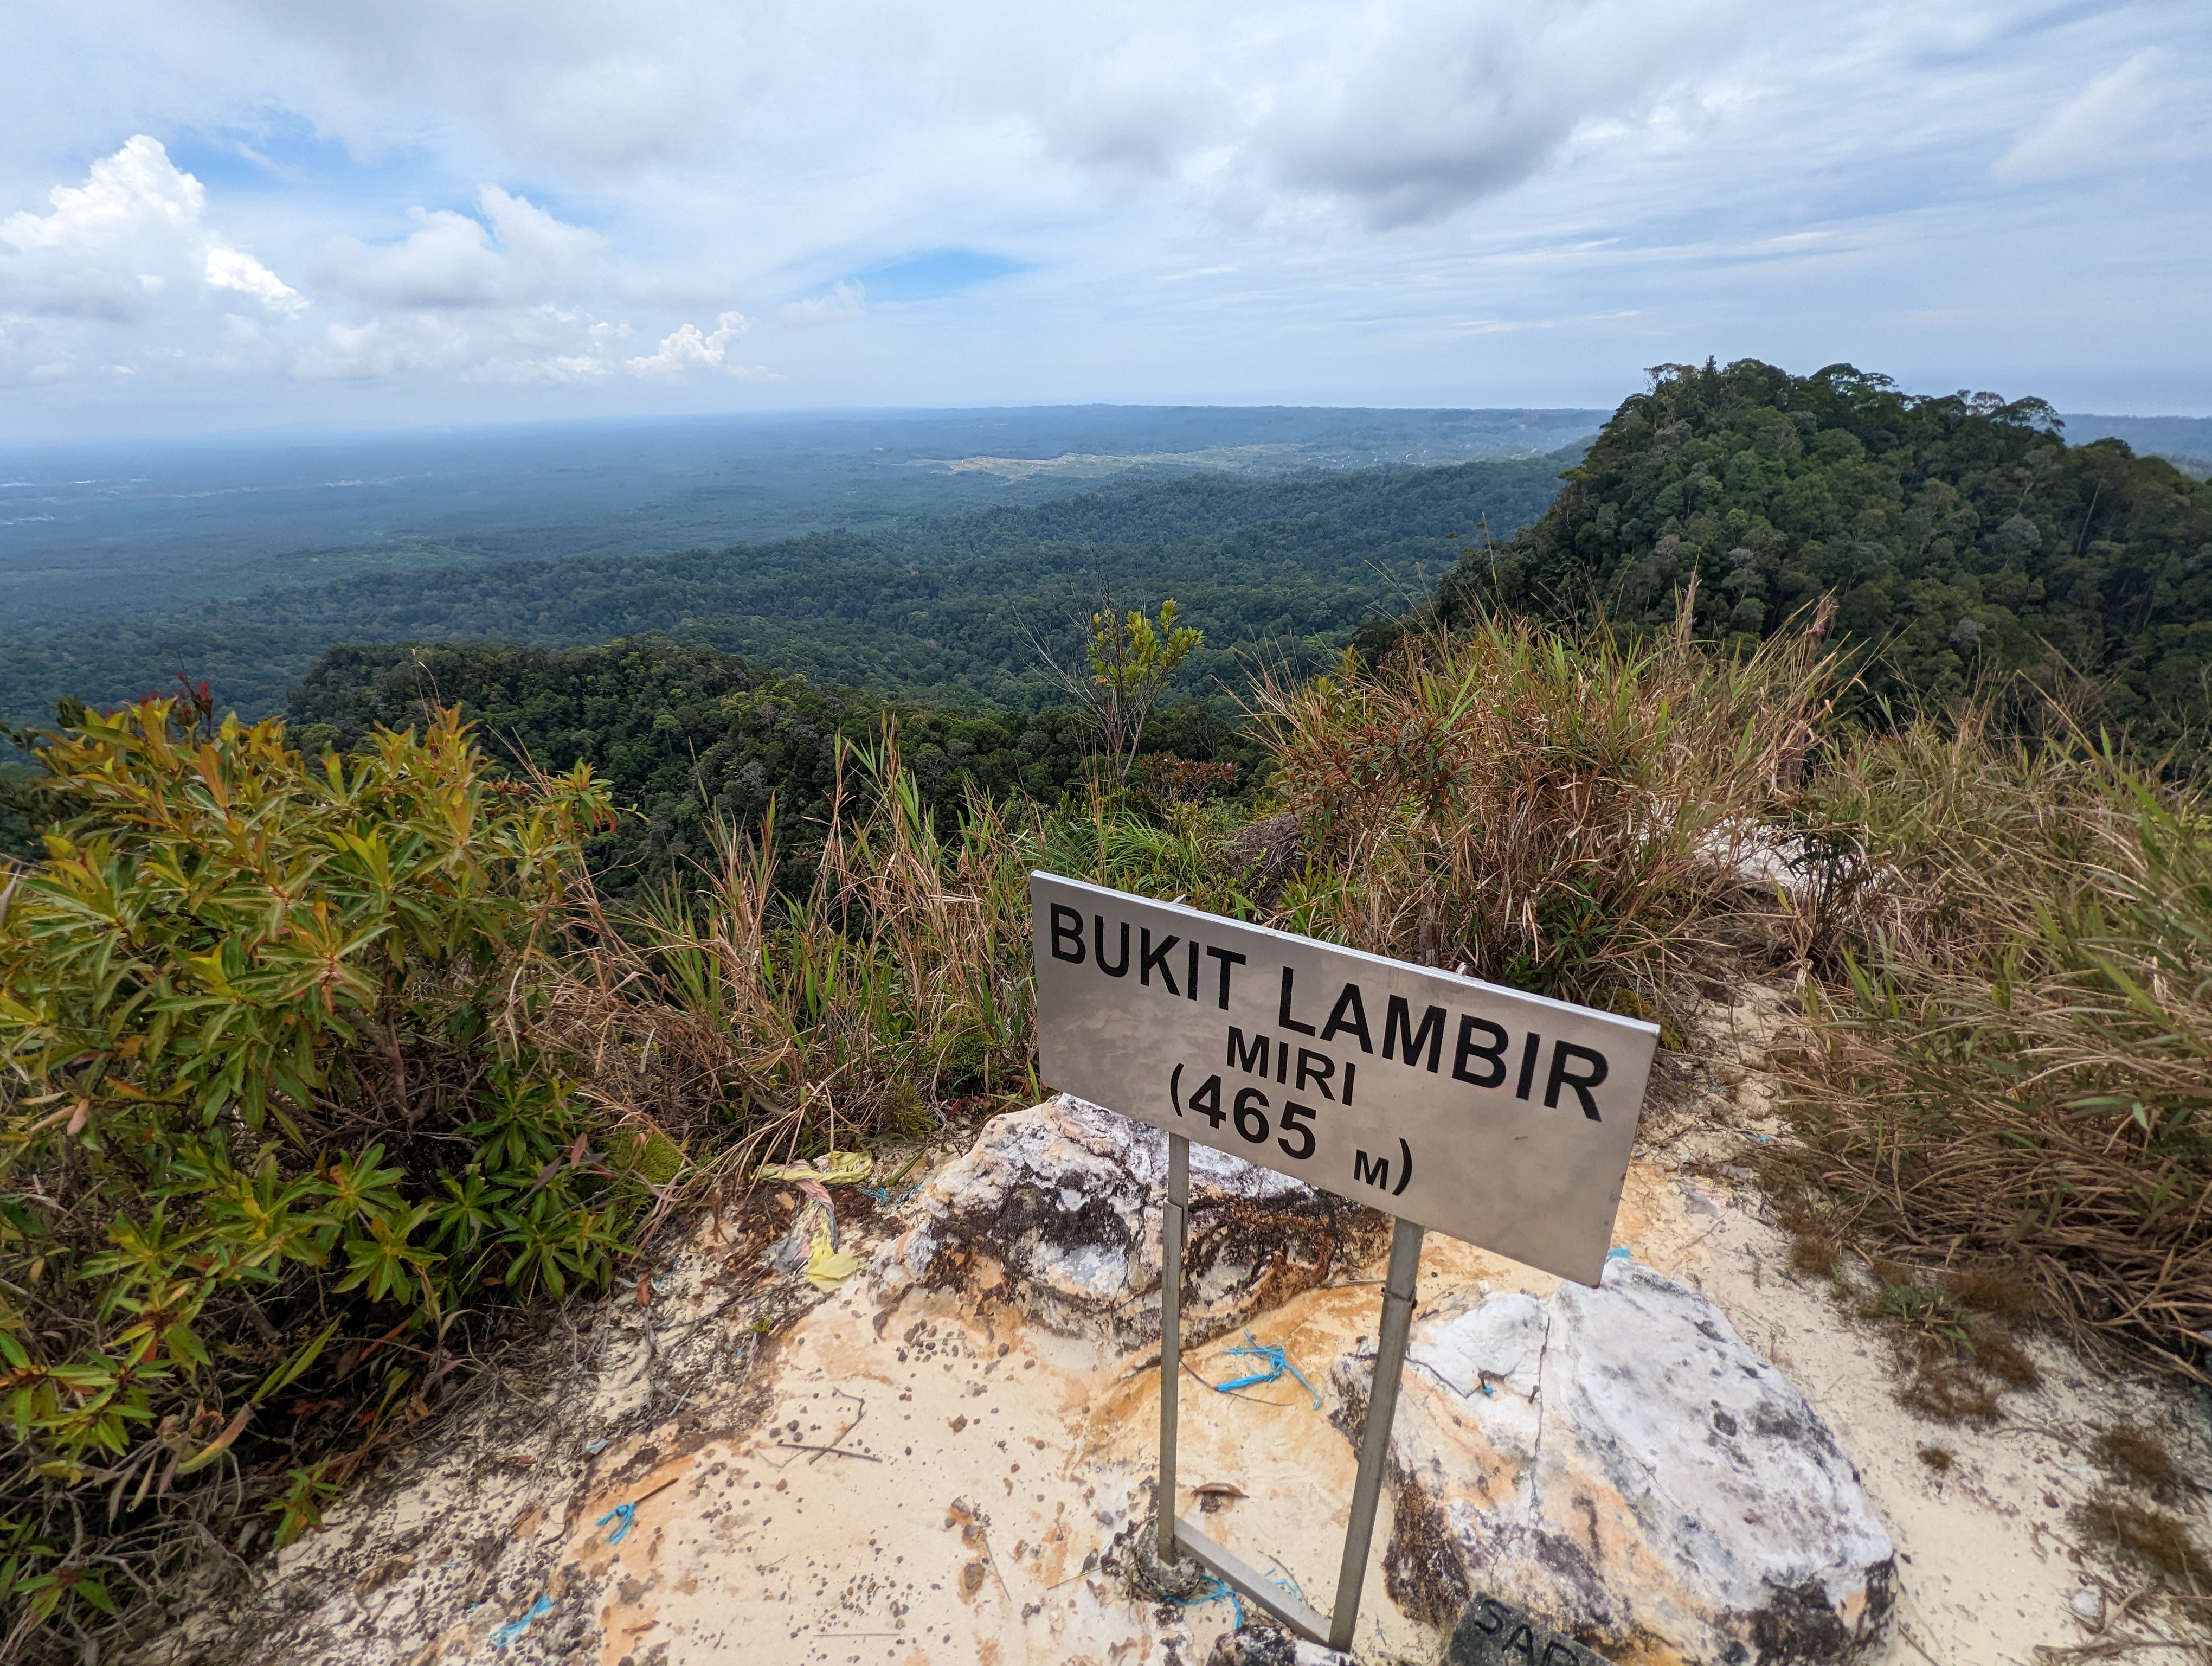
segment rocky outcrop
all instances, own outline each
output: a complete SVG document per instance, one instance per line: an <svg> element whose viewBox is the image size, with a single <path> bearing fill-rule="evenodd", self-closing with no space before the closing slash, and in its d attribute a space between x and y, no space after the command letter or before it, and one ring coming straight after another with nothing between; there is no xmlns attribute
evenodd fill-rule
<svg viewBox="0 0 2212 1666"><path fill-rule="evenodd" d="M878 1254L874 1273L890 1298L912 1288L951 1289L1017 1304L1030 1320L1065 1332L1102 1335L1127 1348L1157 1343L1168 1135L1110 1111L1066 1096L987 1122L972 1152L934 1177L919 1201L924 1218ZM1387 1238L1388 1218L1210 1148L1193 1146L1183 1326L1187 1345L1218 1334L1329 1279L1340 1267L1366 1261Z"/></svg>
<svg viewBox="0 0 2212 1666"><path fill-rule="evenodd" d="M1476 1596L1493 1594L1601 1653L1643 1661L1752 1666L1856 1661L1881 1638L1891 1609L1893 1547L1832 1433L1787 1380L1743 1346L1723 1316L1698 1293L1631 1262L1613 1261L1598 1291L1567 1283L1548 1302L1510 1293L1415 1326L1392 1439L1396 1510L1384 1565L1390 1595L1402 1610L1449 1627ZM1352 1434L1363 1426L1374 1359L1370 1343L1335 1367L1341 1424Z"/></svg>

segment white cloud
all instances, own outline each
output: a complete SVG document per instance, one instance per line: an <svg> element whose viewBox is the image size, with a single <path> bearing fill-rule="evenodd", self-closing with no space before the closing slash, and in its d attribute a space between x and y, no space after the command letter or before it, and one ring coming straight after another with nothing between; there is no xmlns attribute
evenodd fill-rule
<svg viewBox="0 0 2212 1666"><path fill-rule="evenodd" d="M204 281L210 288L237 291L278 309L295 312L307 304L298 292L285 285L276 274L250 254L216 241L208 248L204 268ZM152 287L159 287L162 280L153 278ZM147 275L141 275L142 285L149 282Z"/></svg>
<svg viewBox="0 0 2212 1666"><path fill-rule="evenodd" d="M94 161L82 185L57 185L48 193L51 212L18 211L0 222L0 240L15 252L0 258L0 308L31 315L125 324L144 319L213 291L248 297L274 313L296 313L306 301L255 257L233 245L204 222L205 192L198 179L177 168L159 141L141 134L127 140L116 153Z"/></svg>
<svg viewBox="0 0 2212 1666"><path fill-rule="evenodd" d="M919 9L902 0L398 0L350 9L270 0L98 0L12 16L10 99L0 101L0 386L38 390L0 404L0 423L30 429L76 398L88 411L230 407L258 421L368 410L399 416L746 404L740 350L777 365L779 398L815 404L1083 398L1461 399L1609 397L1650 362L1749 352L1806 365L1847 357L1905 374L1940 363L1937 384L2045 387L2045 362L2150 368L2183 405L2202 404L2212 363L2197 345L2212 190L2212 47L2197 0L1920 1L1551 0L1518 9L1456 0L1126 0L1085 10L991 0ZM823 286L945 249L991 251L1024 267L1024 281L906 307L889 279ZM744 344L717 337L737 307L756 319Z"/></svg>
<svg viewBox="0 0 2212 1666"><path fill-rule="evenodd" d="M732 375L757 380L770 376L764 366L724 365L728 345L750 328L750 321L738 312L720 313L713 332L702 332L697 325L687 322L662 339L655 354L630 358L626 366L634 374L676 376L696 366L707 368L726 368Z"/></svg>
<svg viewBox="0 0 2212 1666"><path fill-rule="evenodd" d="M824 295L787 303L781 308L781 315L787 323L805 325L830 323L860 316L865 313L866 286L854 282L840 280Z"/></svg>
<svg viewBox="0 0 2212 1666"><path fill-rule="evenodd" d="M480 386L588 386L604 383L618 368L618 349L629 334L629 326L571 309L549 306L500 312L463 311L390 313L326 326L320 340L299 357L296 374L315 381L378 382L448 379Z"/></svg>
<svg viewBox="0 0 2212 1666"><path fill-rule="evenodd" d="M1070 85L1043 114L1041 123L1054 149L1089 167L1127 168L1140 175L1165 176L1192 149L1217 136L1234 113L1229 91L1204 67L1212 57L1204 43L1187 38L1147 35L1126 41L1075 71Z"/></svg>
<svg viewBox="0 0 2212 1666"><path fill-rule="evenodd" d="M517 307L571 300L602 289L608 281L606 239L589 228L567 224L525 198L486 184L477 192L481 218L417 206L409 211L418 229L397 243L370 246L349 235L332 240L315 262L309 277L317 288L374 307L408 310Z"/></svg>
<svg viewBox="0 0 2212 1666"><path fill-rule="evenodd" d="M1249 141L1275 180L1294 191L1318 192L1353 204L1370 225L1384 228L1429 222L1521 184L1552 159L1583 123L1634 121L1655 98L1694 67L1710 75L1741 39L1733 0L1657 7L1638 0L1564 0L1546 8L1509 10L1468 6L1462 0L1372 0L1332 30L1325 46L1276 88Z"/></svg>
<svg viewBox="0 0 2212 1666"><path fill-rule="evenodd" d="M2158 52L2145 49L2110 71L2093 77L2072 100L2012 146L1992 167L1998 179L2017 182L2057 179L2100 171L2128 159L2145 140L2163 131L2155 89L2145 86Z"/></svg>

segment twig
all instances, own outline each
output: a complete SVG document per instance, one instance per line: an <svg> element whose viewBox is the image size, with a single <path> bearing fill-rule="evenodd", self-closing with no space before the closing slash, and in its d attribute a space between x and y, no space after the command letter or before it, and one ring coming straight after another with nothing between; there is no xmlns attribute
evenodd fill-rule
<svg viewBox="0 0 2212 1666"><path fill-rule="evenodd" d="M877 1456L833 1446L780 1441L775 1444L780 1447L813 1453L860 1458L866 1461L881 1462L882 1459Z"/></svg>
<svg viewBox="0 0 2212 1666"><path fill-rule="evenodd" d="M1011 1602L1011 1592L998 1566L995 1554L988 1544L988 1529L979 1517L975 1523L978 1535L994 1578L1000 1586L1002 1594Z"/></svg>
<svg viewBox="0 0 2212 1666"><path fill-rule="evenodd" d="M867 1404L864 1397L853 1395L841 1389L832 1389L833 1396L854 1400L860 1408L860 1412L850 1424L838 1432L824 1450L837 1450L844 1438L858 1427L865 1418ZM819 1453L809 1458L810 1465L818 1462Z"/></svg>
<svg viewBox="0 0 2212 1666"><path fill-rule="evenodd" d="M1899 1633L1911 1647L1930 1663L1930 1666L1943 1666L1943 1663L1936 1659L1918 1640L1900 1620L1898 1626Z"/></svg>
<svg viewBox="0 0 2212 1666"><path fill-rule="evenodd" d="M1078 1572L1042 1589L1048 1590L1054 1590L1089 1577L1098 1566L1098 1554L1095 1549L1086 1554L1084 1564Z"/></svg>

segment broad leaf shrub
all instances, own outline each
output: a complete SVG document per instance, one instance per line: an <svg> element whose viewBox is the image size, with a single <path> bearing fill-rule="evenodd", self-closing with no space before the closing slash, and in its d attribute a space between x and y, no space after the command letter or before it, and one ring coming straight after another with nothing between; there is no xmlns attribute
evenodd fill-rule
<svg viewBox="0 0 2212 1666"><path fill-rule="evenodd" d="M289 746L282 723L213 722L204 704L154 698L39 737L42 786L72 812L47 835L44 863L0 869L0 1413L10 1445L0 1471L0 1657L74 1657L95 1634L157 1618L163 1577L212 1545L295 1536L367 1456L427 1409L495 1306L602 1284L647 1192L623 1167L627 1145L560 1073L537 1039L545 950L568 925L580 839L607 809L587 770L537 782L498 781L454 715L315 761Z"/></svg>

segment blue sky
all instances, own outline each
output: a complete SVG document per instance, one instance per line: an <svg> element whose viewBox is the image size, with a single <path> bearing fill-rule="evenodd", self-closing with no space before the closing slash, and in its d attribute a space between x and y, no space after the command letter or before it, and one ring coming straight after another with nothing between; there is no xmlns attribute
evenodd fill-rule
<svg viewBox="0 0 2212 1666"><path fill-rule="evenodd" d="M1087 401L1498 405L1612 404L1662 361L1759 356L1802 371L1846 358L1923 389L2039 393L2072 410L2212 413L2212 38L2200 3L1752 5L1747 0L1386 0L1046 8L1023 4L392 0L337 8L270 0L89 0L14 12L10 100L0 110L0 435L32 435L848 406Z"/></svg>

